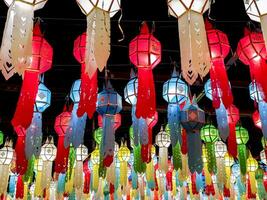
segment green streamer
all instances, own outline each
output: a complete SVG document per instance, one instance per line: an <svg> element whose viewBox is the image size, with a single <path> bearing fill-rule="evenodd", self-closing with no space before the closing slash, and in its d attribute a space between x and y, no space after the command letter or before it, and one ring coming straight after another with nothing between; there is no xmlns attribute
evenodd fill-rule
<svg viewBox="0 0 267 200"><path fill-rule="evenodd" d="M34 154L28 162L27 170L23 177L23 182L30 182L28 183L32 182L33 178L34 167L35 159Z"/></svg>
<svg viewBox="0 0 267 200"><path fill-rule="evenodd" d="M135 147L134 150L134 168L135 172L141 173L145 173L146 169L146 164L142 161L141 154L141 145L139 145Z"/></svg>
<svg viewBox="0 0 267 200"><path fill-rule="evenodd" d="M69 154L69 167L68 165L69 170L67 172L67 177L66 175L67 180L66 181L71 179L72 174L73 170L71 169L73 169L76 157L76 152L73 146L71 144Z"/></svg>
<svg viewBox="0 0 267 200"><path fill-rule="evenodd" d="M242 175L246 175L246 164L247 158L246 145L244 144L239 144L238 147L238 157L239 161L240 171Z"/></svg>
<svg viewBox="0 0 267 200"><path fill-rule="evenodd" d="M99 177L105 178L106 176L106 170L107 170L105 166L104 165L104 151L103 142L100 142L100 151L99 166Z"/></svg>
<svg viewBox="0 0 267 200"><path fill-rule="evenodd" d="M181 154L181 150L179 142L177 142L175 146L172 148L173 158L173 165L175 170L182 169L182 161Z"/></svg>
<svg viewBox="0 0 267 200"><path fill-rule="evenodd" d="M208 170L212 175L212 173L215 174L217 173L217 168L216 161L215 150L214 143L210 142L208 142L205 144L207 151L207 158Z"/></svg>
<svg viewBox="0 0 267 200"><path fill-rule="evenodd" d="M257 187L258 191L259 199L266 199L266 195L267 196L263 182L264 172L261 168L258 168L255 173L255 177L257 182Z"/></svg>

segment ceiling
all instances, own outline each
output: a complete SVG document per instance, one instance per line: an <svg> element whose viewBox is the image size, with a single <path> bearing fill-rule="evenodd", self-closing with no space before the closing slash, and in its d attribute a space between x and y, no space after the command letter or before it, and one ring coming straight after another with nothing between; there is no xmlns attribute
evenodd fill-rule
<svg viewBox="0 0 267 200"><path fill-rule="evenodd" d="M159 121L154 130L154 135L158 132L161 125L167 123L166 110L167 104L162 97L162 86L165 81L170 78L171 72L173 68L172 62L180 63L177 20L169 16L167 6L166 0L122 0L122 15L121 24L125 38L122 42L117 41L122 37L118 24L120 13L117 13L111 20L111 54L106 68L109 70L112 84L119 94L123 97L123 89L129 79L130 69L134 67L130 62L128 56L128 47L130 40L134 38L139 32L140 23L144 20L148 21L149 26L155 25L155 30L154 34L162 44L162 61L154 70L154 77L157 95L157 107L159 114ZM54 135L56 140L56 134L53 128L55 117L61 113L72 84L80 75L80 65L74 58L72 53L73 47L73 43L77 36L86 30L86 18L82 13L74 0L65 0L63 4L55 0L49 0L44 8L35 12L35 17L39 17L43 20L41 26L46 39L53 47L54 51L53 66L51 70L45 73L45 83L52 93L52 98L51 105L43 114L43 135ZM249 130L250 138L248 145L254 155L258 155L261 149L260 140L262 133L258 129L254 127L251 117L255 107L253 102L249 97L248 85L250 81L249 68L243 65L230 54L226 59L229 79L231 83L234 96L234 103L240 109L241 117L241 124ZM243 37L243 27L248 26L252 29L256 28L260 25L254 22L250 22L245 12L243 4L243 0L216 0L211 9L205 16L209 16L216 28L222 30L228 35L231 46L234 54L239 39ZM0 75L0 128L9 137L16 139L16 135L13 131L10 122L13 116L18 98L22 80L18 75L16 75L6 82ZM121 137L128 138L128 129L131 124L130 109L132 108L124 101L122 115L122 125L117 131L115 139L119 141ZM199 106L207 112L207 118L211 120L216 124L214 113L210 100L204 97L199 100ZM85 136L85 143L91 150L93 145L92 138L92 120L88 120ZM3 1L0 1L0 35L2 35L7 11L7 7ZM191 86L191 93L199 96L203 90L203 84L208 77L203 80L198 80L195 85ZM99 88L102 89L102 85L104 78L104 73L99 73ZM96 124L96 114L94 122Z"/></svg>

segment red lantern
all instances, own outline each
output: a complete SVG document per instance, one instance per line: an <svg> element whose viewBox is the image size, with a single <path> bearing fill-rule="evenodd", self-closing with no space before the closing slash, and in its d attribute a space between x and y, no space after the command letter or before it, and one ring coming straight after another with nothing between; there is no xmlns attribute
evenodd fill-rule
<svg viewBox="0 0 267 200"><path fill-rule="evenodd" d="M12 122L13 127L21 126L26 129L28 128L31 123L32 117L33 117L34 105L35 100L38 89L39 75L50 69L52 65L53 49L45 39L41 33L40 28L40 24L36 23L33 30L32 51L32 57L31 66L25 69L24 74L24 79L23 81L19 99L17 105L16 110Z"/></svg>
<svg viewBox="0 0 267 200"><path fill-rule="evenodd" d="M253 113L252 118L255 126L261 129L262 127L260 116L258 110L257 110Z"/></svg>
<svg viewBox="0 0 267 200"><path fill-rule="evenodd" d="M55 161L55 172L58 173L65 172L67 167L68 162L69 148L65 148L64 143L64 139L65 133L66 133L71 121L71 112L69 111L64 111L64 112L57 116L55 122L54 128L56 133L58 134L58 138L57 153Z"/></svg>
<svg viewBox="0 0 267 200"><path fill-rule="evenodd" d="M213 29L211 24L207 21L206 23L207 35L210 53L211 57L211 61L212 65L211 66L210 73L212 93L212 97L213 107L217 109L218 108L220 107L220 98L221 98L224 105L227 109L233 102L233 98L229 82L224 63L224 58L228 55L230 48L229 42L226 34L216 29ZM220 92L221 94L218 93Z"/></svg>
<svg viewBox="0 0 267 200"><path fill-rule="evenodd" d="M138 91L136 109L136 114L137 118L151 118L154 116L156 109L155 92L153 74L152 70L161 60L161 45L159 41L150 33L148 27L146 23L143 23L141 29L140 34L133 39L130 43L129 48L129 56L131 61L138 69Z"/></svg>
<svg viewBox="0 0 267 200"><path fill-rule="evenodd" d="M251 79L256 81L260 86L263 92L265 102L267 99L267 81L266 77L267 71L267 66L266 62L267 56L266 49L263 38L262 33L252 32L245 30L247 34L246 35L246 36L239 41L237 49L237 54L239 58L245 65L249 65L250 67L250 71Z"/></svg>
<svg viewBox="0 0 267 200"><path fill-rule="evenodd" d="M86 41L86 33L84 33L81 35L75 40L74 45L73 53L75 58L81 65L81 85L80 100L77 112L77 114L80 118L86 112L88 115L91 119L96 109L97 95L97 89L98 91L97 84L97 69L91 78L86 72L85 67L85 61Z"/></svg>
<svg viewBox="0 0 267 200"><path fill-rule="evenodd" d="M234 157L238 156L237 155L237 147L236 138L236 134L235 130L236 124L239 120L240 119L239 114L239 110L233 104L227 109L228 121L230 131L228 139L228 152Z"/></svg>

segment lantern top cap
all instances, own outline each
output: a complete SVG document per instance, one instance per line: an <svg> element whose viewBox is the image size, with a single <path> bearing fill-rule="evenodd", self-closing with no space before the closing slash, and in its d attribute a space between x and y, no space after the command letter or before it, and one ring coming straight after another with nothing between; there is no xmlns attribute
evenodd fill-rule
<svg viewBox="0 0 267 200"><path fill-rule="evenodd" d="M141 26L140 33L141 34L149 34L149 29L147 24L146 21L144 21Z"/></svg>

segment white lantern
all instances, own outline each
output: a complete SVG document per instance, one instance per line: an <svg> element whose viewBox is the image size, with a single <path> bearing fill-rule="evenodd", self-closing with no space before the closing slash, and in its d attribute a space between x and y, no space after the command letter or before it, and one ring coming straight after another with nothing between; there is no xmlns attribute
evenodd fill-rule
<svg viewBox="0 0 267 200"><path fill-rule="evenodd" d="M223 158L225 154L227 151L227 146L221 141L216 141L215 144L215 152L216 158Z"/></svg>
<svg viewBox="0 0 267 200"><path fill-rule="evenodd" d="M81 144L76 150L76 160L79 161L84 161L88 156L88 150L86 146Z"/></svg>
<svg viewBox="0 0 267 200"><path fill-rule="evenodd" d="M263 149L260 153L260 157L261 161L262 162L266 165L267 164L266 159L265 149L264 151Z"/></svg>

